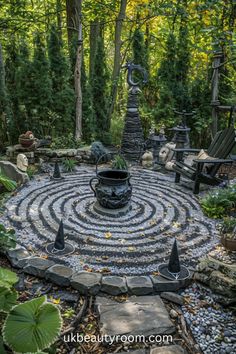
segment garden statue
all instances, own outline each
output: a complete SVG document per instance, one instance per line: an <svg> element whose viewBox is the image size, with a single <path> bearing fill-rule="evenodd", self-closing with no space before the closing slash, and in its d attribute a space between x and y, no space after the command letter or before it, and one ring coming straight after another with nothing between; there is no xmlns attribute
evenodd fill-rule
<svg viewBox="0 0 236 354"><path fill-rule="evenodd" d="M26 155L22 154L18 154L17 157L17 167L20 171L25 172L27 171L28 165L28 157L27 159Z"/></svg>
<svg viewBox="0 0 236 354"><path fill-rule="evenodd" d="M170 142L166 144L160 149L159 156L159 161L163 164L164 164L166 169L168 170L172 170L172 167L175 161L174 158L174 150L176 146L176 143L172 142Z"/></svg>
<svg viewBox="0 0 236 354"><path fill-rule="evenodd" d="M141 82L134 82L132 78L133 71L140 71L143 75L143 81L144 85L147 81L147 74L144 68L143 69L140 65L136 65L128 61L124 67L127 71L127 82L130 88L129 89L127 108L127 110L122 140L121 149L122 154L128 159L133 160L139 160L144 148L144 136L138 109L138 96L139 92L141 92L138 86Z"/></svg>
<svg viewBox="0 0 236 354"><path fill-rule="evenodd" d="M19 138L19 143L22 147L27 148L35 147L35 138L33 133L31 132L33 131L28 131L25 133L20 135Z"/></svg>
<svg viewBox="0 0 236 354"><path fill-rule="evenodd" d="M147 151L142 155L141 160L142 166L145 168L149 168L153 166L153 153L151 151Z"/></svg>
<svg viewBox="0 0 236 354"><path fill-rule="evenodd" d="M169 263L164 263L159 265L158 268L160 275L167 279L172 280L182 280L186 279L190 277L190 273L188 269L184 266L180 264L178 251L177 242L175 238L173 245L169 261Z"/></svg>

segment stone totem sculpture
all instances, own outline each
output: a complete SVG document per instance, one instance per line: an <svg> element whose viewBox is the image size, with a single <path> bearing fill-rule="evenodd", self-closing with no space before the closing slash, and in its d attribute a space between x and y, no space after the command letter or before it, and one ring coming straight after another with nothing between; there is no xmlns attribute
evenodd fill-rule
<svg viewBox="0 0 236 354"><path fill-rule="evenodd" d="M127 108L127 112L126 114L122 140L121 149L122 154L129 160L139 160L144 149L144 136L139 113L138 108L138 95L141 91L138 86L141 82L133 82L132 75L133 71L140 71L143 76L142 82L145 84L147 81L147 74L145 70L140 65L136 65L131 62L127 62L127 63L124 67L127 71L127 82L129 86L129 90Z"/></svg>

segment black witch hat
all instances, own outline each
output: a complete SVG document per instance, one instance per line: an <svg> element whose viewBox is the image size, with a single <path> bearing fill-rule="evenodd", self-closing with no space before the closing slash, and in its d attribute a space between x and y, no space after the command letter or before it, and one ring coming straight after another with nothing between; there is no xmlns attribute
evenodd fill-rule
<svg viewBox="0 0 236 354"><path fill-rule="evenodd" d="M59 227L56 238L54 244L54 249L57 251L61 251L65 249L64 230L63 220L61 219Z"/></svg>
<svg viewBox="0 0 236 354"><path fill-rule="evenodd" d="M172 248L172 250L170 256L169 263L164 264L160 264L158 267L158 272L159 270L160 275L170 280L182 280L188 278L190 275L189 271L185 266L181 265L180 264L178 251L177 242L175 238Z"/></svg>
<svg viewBox="0 0 236 354"><path fill-rule="evenodd" d="M62 178L59 166L58 161L56 161L54 166L54 170L53 174L52 179L62 179L63 177Z"/></svg>
<svg viewBox="0 0 236 354"><path fill-rule="evenodd" d="M66 242L65 243L64 228L63 220L61 219L59 227L54 243L51 243L46 246L46 249L48 253L52 254L63 255L68 254L74 252L74 248L70 243Z"/></svg>

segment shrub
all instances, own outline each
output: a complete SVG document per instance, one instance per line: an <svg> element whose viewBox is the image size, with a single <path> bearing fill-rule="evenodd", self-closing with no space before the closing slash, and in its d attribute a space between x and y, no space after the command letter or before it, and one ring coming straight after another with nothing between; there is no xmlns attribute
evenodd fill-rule
<svg viewBox="0 0 236 354"><path fill-rule="evenodd" d="M236 239L236 218L230 217L226 217L223 221L219 226L221 233L225 238Z"/></svg>
<svg viewBox="0 0 236 354"><path fill-rule="evenodd" d="M74 137L72 133L69 133L69 134L58 137L53 138L51 146L52 149L63 149L68 148L75 149L85 145L82 141L77 141Z"/></svg>
<svg viewBox="0 0 236 354"><path fill-rule="evenodd" d="M64 168L67 172L71 172L74 171L77 163L77 161L73 159L71 159L67 158L63 160L63 164Z"/></svg>
<svg viewBox="0 0 236 354"><path fill-rule="evenodd" d="M212 218L221 218L230 214L236 207L236 185L223 189L218 189L218 190L211 193L210 193L201 200L200 203L203 209L204 213L208 216Z"/></svg>
<svg viewBox="0 0 236 354"><path fill-rule="evenodd" d="M112 167L113 169L122 170L127 170L128 168L128 166L126 160L120 155L115 155L113 160L112 161Z"/></svg>

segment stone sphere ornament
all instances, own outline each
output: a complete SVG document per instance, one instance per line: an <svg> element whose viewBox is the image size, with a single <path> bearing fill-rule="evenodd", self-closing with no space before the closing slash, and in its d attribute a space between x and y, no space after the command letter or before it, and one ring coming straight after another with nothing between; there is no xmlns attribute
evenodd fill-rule
<svg viewBox="0 0 236 354"><path fill-rule="evenodd" d="M29 164L28 163L28 159L26 155L22 154L18 154L17 157L17 167L20 171L25 172L26 172Z"/></svg>

